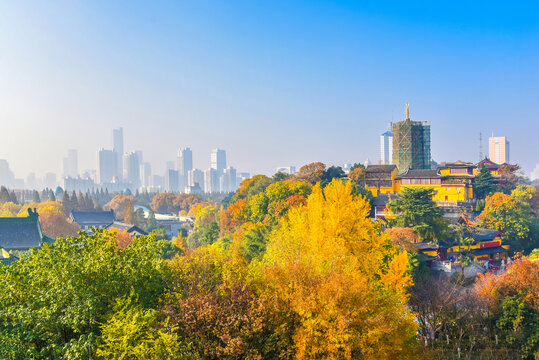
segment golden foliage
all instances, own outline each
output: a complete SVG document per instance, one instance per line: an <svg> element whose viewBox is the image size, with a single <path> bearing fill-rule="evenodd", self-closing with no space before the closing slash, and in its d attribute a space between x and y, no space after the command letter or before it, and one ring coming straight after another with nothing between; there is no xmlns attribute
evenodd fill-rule
<svg viewBox="0 0 539 360"><path fill-rule="evenodd" d="M352 184L334 181L323 190L317 184L307 201L307 205L291 209L288 216L270 238L266 254L255 273L263 278L261 286L267 297L274 298L297 314L301 323L294 335L298 359L322 358L331 359L349 359L361 357L367 359L403 358L409 354L409 342L417 330L412 315L405 306L406 294L405 287L413 283L407 271L407 255L398 251L368 218L370 207L364 197L353 195Z"/></svg>
<svg viewBox="0 0 539 360"><path fill-rule="evenodd" d="M80 227L75 223L69 221L64 212L63 206L60 202L48 200L49 201L37 203L32 202L21 207L17 216L24 217L28 215L28 208L35 208L39 216L39 220L43 233L51 237L61 237L76 236L80 230Z"/></svg>
<svg viewBox="0 0 539 360"><path fill-rule="evenodd" d="M475 289L477 296L490 306L498 303L507 296L511 296L518 295L535 310L539 312L539 262L535 261L530 261L528 258L524 257L509 264L507 272L500 275L496 275L489 273L484 275L480 273Z"/></svg>
<svg viewBox="0 0 539 360"><path fill-rule="evenodd" d="M134 196L116 195L112 200L103 207L104 210L113 210L116 217L124 221L129 223L133 223L132 219L126 219L125 217L133 216L128 213L132 210L132 206L137 202Z"/></svg>

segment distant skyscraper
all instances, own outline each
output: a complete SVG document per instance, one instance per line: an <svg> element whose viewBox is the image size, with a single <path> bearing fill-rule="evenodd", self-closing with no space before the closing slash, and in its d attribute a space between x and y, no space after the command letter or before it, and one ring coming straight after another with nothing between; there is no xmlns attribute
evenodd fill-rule
<svg viewBox="0 0 539 360"><path fill-rule="evenodd" d="M10 169L8 161L4 159L0 159L0 185L8 187L8 188L14 186L14 174Z"/></svg>
<svg viewBox="0 0 539 360"><path fill-rule="evenodd" d="M489 137L489 159L493 162L497 164L502 164L510 162L509 153L509 142L505 136L501 137L496 137L492 136L494 137Z"/></svg>
<svg viewBox="0 0 539 360"><path fill-rule="evenodd" d="M204 172L204 192L209 193L215 193L219 192L219 176L217 170L213 168L210 168Z"/></svg>
<svg viewBox="0 0 539 360"><path fill-rule="evenodd" d="M37 189L37 180L36 175L34 172L30 172L32 173L29 173L26 179L26 183L25 184L27 189Z"/></svg>
<svg viewBox="0 0 539 360"><path fill-rule="evenodd" d="M168 169L165 174L165 189L170 192L177 192L180 190L179 187L179 174L177 170L169 169Z"/></svg>
<svg viewBox="0 0 539 360"><path fill-rule="evenodd" d="M237 186L236 181L237 183L237 176L236 171L237 170L232 167L227 167L224 171L220 178L220 191L223 192L232 192L236 190Z"/></svg>
<svg viewBox="0 0 539 360"><path fill-rule="evenodd" d="M178 168L177 168L180 174L180 176L184 176L186 177L188 176L188 172L193 169L193 158L191 149L189 147L185 148L179 149L178 154Z"/></svg>
<svg viewBox="0 0 539 360"><path fill-rule="evenodd" d="M123 161L122 163L124 153L124 149L123 128L121 127L117 129L113 129L113 151L116 155L116 162L117 166L115 175L121 180L123 175Z"/></svg>
<svg viewBox="0 0 539 360"><path fill-rule="evenodd" d="M397 123L393 124L393 157L392 155L393 164L397 165L399 172L404 172L410 169L430 169L431 165L430 138L430 126L425 122L411 121L409 115L409 106L407 102L406 107L406 119Z"/></svg>
<svg viewBox="0 0 539 360"><path fill-rule="evenodd" d="M123 158L124 179L132 185L134 191L140 187L140 164L139 157L137 152L132 152L130 153L126 153Z"/></svg>
<svg viewBox="0 0 539 360"><path fill-rule="evenodd" d="M152 178L152 182L151 186L155 189L164 189L165 184L164 177L159 175L153 175Z"/></svg>
<svg viewBox="0 0 539 360"><path fill-rule="evenodd" d="M188 185L188 177L189 171L193 170L193 160L191 148L187 147L188 148L182 148L178 150L177 168L179 173L180 191L184 191Z"/></svg>
<svg viewBox="0 0 539 360"><path fill-rule="evenodd" d="M147 187L151 186L151 165L149 162L145 162L141 164L140 169L140 173L142 186Z"/></svg>
<svg viewBox="0 0 539 360"><path fill-rule="evenodd" d="M530 178L532 181L539 180L539 163L537 163L534 169L531 173Z"/></svg>
<svg viewBox="0 0 539 360"><path fill-rule="evenodd" d="M392 123L389 124L389 130L381 134L380 139L380 164L384 165L388 165L392 164L393 158L393 142Z"/></svg>
<svg viewBox="0 0 539 360"><path fill-rule="evenodd" d="M280 172L292 175L296 173L296 169L295 166L284 166L280 167L277 167L276 169L276 173L278 173Z"/></svg>
<svg viewBox="0 0 539 360"><path fill-rule="evenodd" d="M56 174L49 172L45 174L44 179L44 184L45 188L54 189L55 189L57 185L57 181Z"/></svg>
<svg viewBox="0 0 539 360"><path fill-rule="evenodd" d="M223 172L226 167L226 151L221 149L214 149L211 153L211 168L216 170L219 177Z"/></svg>
<svg viewBox="0 0 539 360"><path fill-rule="evenodd" d="M78 153L76 149L70 149L67 153L67 158L66 156L63 160L63 177L70 177L74 178L77 177L78 173Z"/></svg>
<svg viewBox="0 0 539 360"><path fill-rule="evenodd" d="M188 172L188 181L187 185L190 187L193 187L197 185L202 189L204 188L204 172L198 169L193 169Z"/></svg>
<svg viewBox="0 0 539 360"><path fill-rule="evenodd" d="M113 181L114 177L118 176L117 165L117 160L118 158L116 152L112 150L101 149L98 153L97 180L99 184L108 183Z"/></svg>

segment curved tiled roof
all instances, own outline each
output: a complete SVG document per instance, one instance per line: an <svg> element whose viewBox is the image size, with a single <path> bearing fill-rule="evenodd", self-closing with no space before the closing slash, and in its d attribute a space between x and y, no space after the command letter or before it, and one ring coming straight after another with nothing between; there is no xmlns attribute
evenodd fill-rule
<svg viewBox="0 0 539 360"><path fill-rule="evenodd" d="M101 224L105 225L112 224L115 220L113 209L109 211L72 211L71 216L74 221L81 226Z"/></svg>
<svg viewBox="0 0 539 360"><path fill-rule="evenodd" d="M419 169L415 170L409 169L404 173L397 176L398 179L403 178L436 178L441 177L440 173L436 170L426 169L425 170Z"/></svg>
<svg viewBox="0 0 539 360"><path fill-rule="evenodd" d="M366 172L369 173L384 173L388 172L390 173L398 167L395 165L369 165L368 167L367 165Z"/></svg>
<svg viewBox="0 0 539 360"><path fill-rule="evenodd" d="M0 218L0 247L11 250L12 249L20 249L39 248L41 242L49 242L52 240L43 234L40 226L37 213L29 208L29 215L26 217L12 217Z"/></svg>

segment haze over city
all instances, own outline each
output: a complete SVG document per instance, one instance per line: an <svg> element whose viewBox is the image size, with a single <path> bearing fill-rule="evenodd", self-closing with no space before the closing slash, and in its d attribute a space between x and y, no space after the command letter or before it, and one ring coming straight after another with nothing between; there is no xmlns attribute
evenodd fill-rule
<svg viewBox="0 0 539 360"><path fill-rule="evenodd" d="M0 159L7 159L16 177L25 178L31 171L41 176L47 172L62 173L61 163L68 149L78 149L80 170L96 168L96 150L112 146L111 128L124 127L125 150L141 150L157 174L165 171L166 161L174 161L179 147L192 148L195 168L208 169L211 149L226 148L228 161L242 172L273 174L277 166L300 165L319 160L329 165L379 160L379 135L388 128L388 122L404 120L405 102L410 102L412 120L431 122L431 157L437 161L479 161L479 133L483 132L483 153L488 151L488 136L506 136L511 143L511 162L520 164L528 177L538 161L539 106L536 99L539 92L539 6L530 2L516 2L509 7L497 2L453 2L444 6L418 2L385 2L372 5L312 3L188 2L177 3L109 2L65 2L53 7L45 2L0 2L0 76L0 116L4 128L0 135Z"/></svg>

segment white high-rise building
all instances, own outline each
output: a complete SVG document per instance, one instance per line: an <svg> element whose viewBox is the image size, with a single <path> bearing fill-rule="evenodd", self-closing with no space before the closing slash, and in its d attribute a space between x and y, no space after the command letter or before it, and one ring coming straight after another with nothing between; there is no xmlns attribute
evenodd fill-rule
<svg viewBox="0 0 539 360"><path fill-rule="evenodd" d="M185 191L188 193L200 193L204 191L204 187L205 183L204 178L204 172L198 169L193 169L188 172L187 181L187 185Z"/></svg>
<svg viewBox="0 0 539 360"><path fill-rule="evenodd" d="M97 180L99 184L110 183L117 175L117 154L112 150L108 150L102 149L98 151L97 161L98 163L97 170Z"/></svg>
<svg viewBox="0 0 539 360"><path fill-rule="evenodd" d="M381 134L380 139L380 165L389 165L393 163L392 155L393 151L393 142L392 123L390 123L389 130Z"/></svg>
<svg viewBox="0 0 539 360"><path fill-rule="evenodd" d="M531 174L530 178L532 181L537 180L539 180L539 163L537 163L534 169Z"/></svg>
<svg viewBox="0 0 539 360"><path fill-rule="evenodd" d="M123 159L124 178L127 182L131 184L132 188L131 190L134 191L140 187L140 165L139 156L137 152L125 153Z"/></svg>
<svg viewBox="0 0 539 360"><path fill-rule="evenodd" d="M181 192L188 187L188 177L189 171L193 170L193 160L191 148L187 147L188 148L182 148L178 150L177 168L179 173L179 178Z"/></svg>
<svg viewBox="0 0 539 360"><path fill-rule="evenodd" d="M224 171L220 178L220 191L223 192L232 192L236 190L237 186L237 178L236 171L237 170L232 167L227 167Z"/></svg>
<svg viewBox="0 0 539 360"><path fill-rule="evenodd" d="M151 186L151 165L149 162L145 162L140 165L140 172L141 182L142 186L147 188Z"/></svg>
<svg viewBox="0 0 539 360"><path fill-rule="evenodd" d="M216 170L218 175L218 176L222 175L224 170L226 167L226 151L221 149L214 149L211 153L211 159L210 157L211 163L211 168Z"/></svg>
<svg viewBox="0 0 539 360"><path fill-rule="evenodd" d="M296 169L295 166L282 166L276 168L276 173L277 173L281 172L286 174L293 175L296 173Z"/></svg>
<svg viewBox="0 0 539 360"><path fill-rule="evenodd" d="M178 150L178 168L177 168L180 173L181 176L185 176L187 179L188 173L189 171L193 170L193 161L192 150L188 147L186 148L182 148Z"/></svg>
<svg viewBox="0 0 539 360"><path fill-rule="evenodd" d="M115 176L117 176L120 181L123 175L123 163L124 147L123 132L123 128L121 127L117 129L113 129L113 151L116 156L116 162L117 166Z"/></svg>
<svg viewBox="0 0 539 360"><path fill-rule="evenodd" d="M204 192L207 193L215 193L219 192L219 176L217 170L213 168L210 168L204 172Z"/></svg>
<svg viewBox="0 0 539 360"><path fill-rule="evenodd" d="M173 192L177 192L180 190L179 187L179 174L177 170L169 169L165 172L165 187L166 191Z"/></svg>
<svg viewBox="0 0 539 360"><path fill-rule="evenodd" d="M193 169L188 172L188 186L196 186L197 183L203 190L204 184L204 172L198 169Z"/></svg>
<svg viewBox="0 0 539 360"><path fill-rule="evenodd" d="M497 164L502 164L510 162L509 151L509 142L505 136L501 137L495 137L493 136L489 138L489 159L493 162Z"/></svg>
<svg viewBox="0 0 539 360"><path fill-rule="evenodd" d="M78 154L76 149L70 149L67 153L67 158L66 156L63 160L63 177L71 177L73 178L77 177L78 173Z"/></svg>

